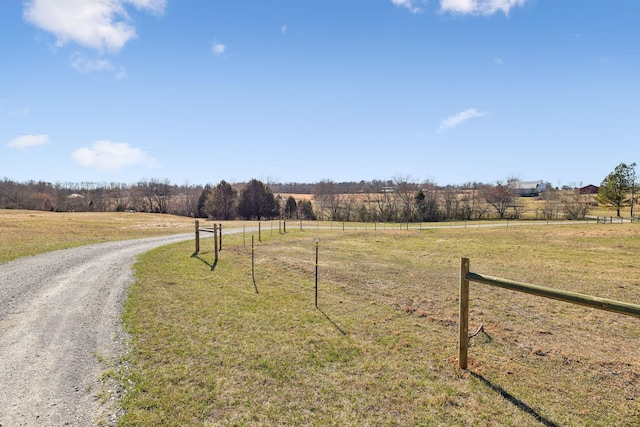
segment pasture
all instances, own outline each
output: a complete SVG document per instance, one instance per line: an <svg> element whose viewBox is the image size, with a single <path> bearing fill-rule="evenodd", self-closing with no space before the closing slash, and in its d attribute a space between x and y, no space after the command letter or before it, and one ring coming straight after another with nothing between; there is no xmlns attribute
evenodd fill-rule
<svg viewBox="0 0 640 427"><path fill-rule="evenodd" d="M227 236L214 270L212 248L193 257L193 241L164 247L144 255L136 265L137 282L131 289L123 318L131 336L131 352L119 372L113 372L125 386L121 425L399 425L531 425L640 425L640 381L639 320L472 283L470 296L470 334L483 324L484 331L471 338L468 371L457 368L458 273L460 257L471 258L471 271L633 303L640 303L640 227L636 224L532 225L514 227L413 229L299 229L289 226L287 234L264 233L254 250L255 284L251 274L251 240L241 234ZM315 237L319 238L319 307L314 307Z"/></svg>
<svg viewBox="0 0 640 427"><path fill-rule="evenodd" d="M105 382L120 381L124 413L119 425L601 425L640 425L640 360L638 319L471 283L470 334L483 324L484 331L470 339L468 371L457 368L458 271L460 257L471 258L471 271L633 303L640 303L640 226L636 224L597 224L551 225L529 222L507 227L501 222L487 222L488 227L408 229L401 225L370 227L326 223L327 229L306 223L303 232L289 223L286 234L279 234L277 222L263 224L262 242L255 241L255 285L251 277L251 234L226 235L218 263L212 271L213 245L210 239L202 240L202 253L193 257L193 241L164 247L144 255L136 265L137 283L131 288L123 319L131 335L131 349L119 367L104 371ZM22 256L83 244L180 232L193 232L193 220L165 215L139 214L58 213L0 210L0 263ZM315 237L319 237L319 307L314 307ZM256 223L224 223L224 230L250 228Z"/></svg>
<svg viewBox="0 0 640 427"><path fill-rule="evenodd" d="M0 264L19 257L38 254L54 250L101 242L189 232L193 231L193 219L170 215L139 213L96 213L92 212L68 213L0 209Z"/></svg>

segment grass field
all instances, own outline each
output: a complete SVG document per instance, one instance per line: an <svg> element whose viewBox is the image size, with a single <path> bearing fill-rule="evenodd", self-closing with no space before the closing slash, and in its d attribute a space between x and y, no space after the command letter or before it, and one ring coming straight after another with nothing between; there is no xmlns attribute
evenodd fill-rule
<svg viewBox="0 0 640 427"><path fill-rule="evenodd" d="M10 210L0 209L0 264L22 256L33 255L49 251L100 242L187 232L192 232L194 228L193 219L169 215L138 213L63 213L36 211Z"/></svg>
<svg viewBox="0 0 640 427"><path fill-rule="evenodd" d="M255 285L252 279L250 240L241 234L228 236L214 271L211 251L192 258L193 246L190 242L160 248L143 256L136 266L138 283L131 288L124 320L132 337L132 352L121 374L126 387L122 425L336 425L376 426L381 425L532 425L640 425L640 379L639 320L476 284L471 285L470 333L482 324L485 331L471 339L468 371L457 368L458 273L460 256L471 258L471 271L634 303L640 303L640 226L636 224L547 225L485 228L410 230L289 229L288 234L265 233L255 249ZM319 309L314 306L315 237L319 237Z"/></svg>
<svg viewBox="0 0 640 427"><path fill-rule="evenodd" d="M602 312L477 284L471 284L470 333L482 324L485 331L471 339L468 371L457 368L458 271L460 257L469 257L474 272L640 304L640 224L517 225L511 226L422 229L405 230L402 225L365 225L326 223L327 228L305 225L305 232L290 223L287 235L278 234L278 222L263 224L262 242L255 241L255 285L251 277L251 235L228 235L214 271L211 239L203 242L203 253L193 258L193 241L164 247L144 255L136 266L138 281L131 289L124 318L131 335L131 351L118 371L111 369L104 376L117 377L124 384L122 426L149 425L496 425L530 426L539 425L640 425L640 360L638 319ZM21 256L88 243L193 231L193 219L147 214L69 214L0 210L0 263ZM319 237L319 309L314 307L315 237ZM250 227L255 223L226 223L224 229Z"/></svg>

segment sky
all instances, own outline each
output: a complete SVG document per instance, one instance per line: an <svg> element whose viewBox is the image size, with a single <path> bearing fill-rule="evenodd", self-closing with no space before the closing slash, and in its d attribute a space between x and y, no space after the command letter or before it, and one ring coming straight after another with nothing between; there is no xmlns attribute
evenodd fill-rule
<svg viewBox="0 0 640 427"><path fill-rule="evenodd" d="M543 180L555 186L598 184L620 163L640 162L640 0L9 0L0 5L0 177L18 181L135 183L153 177L181 185L247 181L254 178L269 182L353 181L402 178L456 185L468 182L495 182L515 178L525 181Z"/></svg>

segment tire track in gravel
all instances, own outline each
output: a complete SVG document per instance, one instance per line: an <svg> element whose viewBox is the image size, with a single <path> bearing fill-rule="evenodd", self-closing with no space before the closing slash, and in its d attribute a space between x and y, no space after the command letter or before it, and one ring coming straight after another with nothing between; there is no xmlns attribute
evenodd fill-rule
<svg viewBox="0 0 640 427"><path fill-rule="evenodd" d="M105 367L101 359L113 360L123 348L120 315L127 286L133 282L132 266L137 256L156 247L193 238L192 233L170 236L104 243L57 251L20 259L0 265L0 427L25 426L94 426L100 418L104 426L114 424L117 420L112 408L100 402L97 396L101 386L100 377Z"/></svg>

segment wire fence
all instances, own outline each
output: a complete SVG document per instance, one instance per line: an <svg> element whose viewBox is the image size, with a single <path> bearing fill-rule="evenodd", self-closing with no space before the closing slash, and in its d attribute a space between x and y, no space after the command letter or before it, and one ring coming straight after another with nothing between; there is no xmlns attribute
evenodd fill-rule
<svg viewBox="0 0 640 427"><path fill-rule="evenodd" d="M493 339L499 340L521 357L510 357L511 369L530 368L530 362L546 358L559 360L584 374L588 372L623 389L627 399L636 399L639 391L640 371L640 356L637 351L625 354L620 353L616 348L628 348L634 333L628 333L635 325L630 321L621 321L618 329L611 319L613 315L606 313L602 316L603 332L587 324L577 328L567 324L583 316L583 308L558 308L558 302L550 302L550 311L533 304L526 297L509 295L503 290L484 290L473 302L470 320L479 326L469 345L490 348ZM424 269L410 282L403 281L401 285L396 284L393 277L378 276L372 277L361 271L337 270L327 264L337 262L328 248L309 238L309 246L300 247L299 251L309 251L308 261L302 262L273 254L287 245L254 245L255 228L253 229L251 251L251 280L256 292L267 286L260 277L262 264L308 278L294 283L285 280L278 285L285 286L290 292L298 293L309 301L309 309L319 308L343 334L348 335L349 331L341 321L356 314L367 315L369 304L383 304L405 314L442 324L454 335L458 324L452 308L456 306L457 298L453 294L457 292L460 278L458 272L453 270L449 273L434 273ZM280 224L275 228L271 222L270 227L259 227L260 232L270 228L269 237L277 230L277 235L282 239L293 231L305 232L313 228L338 231L351 231L347 224L313 223L314 227L300 221L297 228ZM353 231L422 230L428 228L418 224L410 229L406 224L389 226L358 224L351 224ZM449 300L439 305L433 304L431 292L435 288L447 289ZM247 253L244 246L232 249L240 255ZM510 223L510 226L531 225L532 221ZM322 274L332 268L330 279ZM467 224L456 224L449 227L465 227ZM490 223L482 226L508 226ZM535 225L547 225L546 220ZM561 222L568 225L576 222Z"/></svg>

